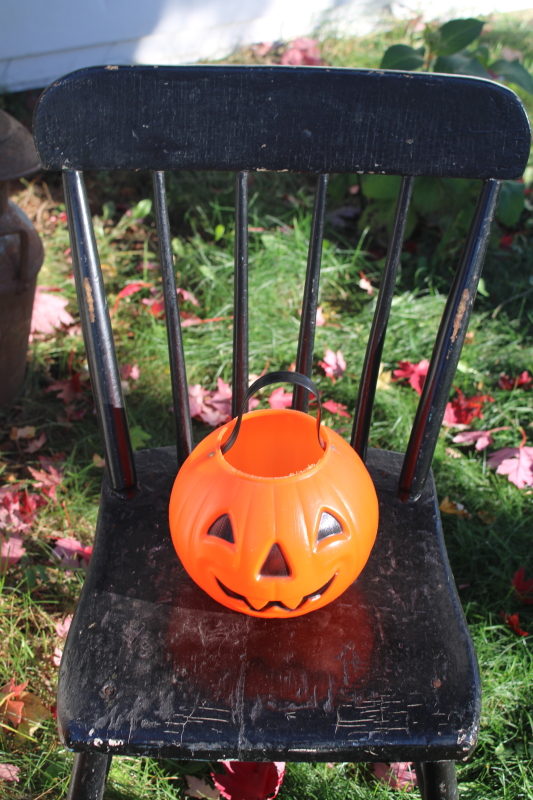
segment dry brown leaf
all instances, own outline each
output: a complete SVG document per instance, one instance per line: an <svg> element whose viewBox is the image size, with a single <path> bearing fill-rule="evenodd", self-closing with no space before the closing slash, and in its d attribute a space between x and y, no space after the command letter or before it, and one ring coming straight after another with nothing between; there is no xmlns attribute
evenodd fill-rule
<svg viewBox="0 0 533 800"><path fill-rule="evenodd" d="M35 427L31 426L27 426L22 428L12 427L10 434L10 439L14 441L22 438L26 439L30 439L35 437Z"/></svg>
<svg viewBox="0 0 533 800"><path fill-rule="evenodd" d="M21 693L20 698L24 704L21 721L17 727L17 732L13 738L20 744L29 742L26 737L32 737L34 733L42 724L46 720L51 717L51 711L43 704L38 696L29 692L25 691Z"/></svg>
<svg viewBox="0 0 533 800"><path fill-rule="evenodd" d="M94 453L93 456L92 460L95 467L100 468L105 468L105 460L96 453Z"/></svg>
<svg viewBox="0 0 533 800"><path fill-rule="evenodd" d="M446 496L440 505L440 510L444 513L451 515L456 515L465 518L470 519L472 515L467 511L463 504L450 500L448 496Z"/></svg>
<svg viewBox="0 0 533 800"><path fill-rule="evenodd" d="M380 364L380 370L377 381L376 388L378 390L388 391L391 387L390 386L392 378L392 371L383 371L383 364Z"/></svg>
<svg viewBox="0 0 533 800"><path fill-rule="evenodd" d="M481 520L484 524L489 525L496 521L496 517L491 514L488 511L482 510L477 512L477 515Z"/></svg>
<svg viewBox="0 0 533 800"><path fill-rule="evenodd" d="M462 453L461 453L457 450L451 447L446 447L445 450L445 454L450 457L456 459L462 458Z"/></svg>

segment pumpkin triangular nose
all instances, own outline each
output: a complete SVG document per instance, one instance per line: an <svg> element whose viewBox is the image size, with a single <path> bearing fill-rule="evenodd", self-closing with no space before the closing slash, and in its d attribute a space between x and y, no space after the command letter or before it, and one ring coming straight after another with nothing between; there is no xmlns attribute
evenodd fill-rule
<svg viewBox="0 0 533 800"><path fill-rule="evenodd" d="M290 568L283 554L281 549L276 542L272 547L260 571L260 576L265 577L288 577L291 573Z"/></svg>

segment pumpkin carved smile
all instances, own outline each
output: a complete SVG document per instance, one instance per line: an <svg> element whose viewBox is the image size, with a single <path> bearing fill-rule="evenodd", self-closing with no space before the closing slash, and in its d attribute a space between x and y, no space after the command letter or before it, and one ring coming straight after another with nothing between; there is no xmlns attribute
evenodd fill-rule
<svg viewBox="0 0 533 800"><path fill-rule="evenodd" d="M279 608L286 611L294 611L303 607L306 602L312 600L318 600L329 588L332 584L336 576L334 574L326 584L316 591L304 596L300 602L293 608L291 608L281 601L267 601L265 605L261 608L256 608L250 603L246 597L235 592L229 589L217 578L217 583L225 594L229 597L244 602L249 609L256 612L266 611L271 608Z"/></svg>
<svg viewBox="0 0 533 800"><path fill-rule="evenodd" d="M323 606L335 599L355 580L367 561L377 533L378 505L374 485L361 459L344 439L309 415L297 410L258 410L243 415L208 435L193 451L179 471L170 497L169 520L174 546L187 572L212 598L236 611L262 618L298 616ZM249 390L272 382L293 381L319 394L310 380L296 373L276 373L260 378Z"/></svg>

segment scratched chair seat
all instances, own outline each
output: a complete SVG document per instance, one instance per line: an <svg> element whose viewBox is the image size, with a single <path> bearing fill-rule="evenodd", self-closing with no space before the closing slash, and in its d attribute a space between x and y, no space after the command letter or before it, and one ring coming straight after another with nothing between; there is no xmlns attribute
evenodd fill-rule
<svg viewBox="0 0 533 800"><path fill-rule="evenodd" d="M53 83L41 97L35 111L35 139L43 166L62 171L80 315L107 468L93 556L65 648L59 676L58 717L61 739L77 753L67 800L102 800L111 754L264 760L415 761L423 800L458 800L454 761L464 759L477 743L481 695L476 660L445 553L436 494L430 467L474 302L502 180L521 178L527 162L531 138L527 117L518 97L501 85L471 77L325 68L199 67L104 67L82 70ZM367 463L377 488L381 516L376 545L360 577L339 599L311 614L289 619L259 619L226 609L204 594L185 574L171 544L167 515L172 481L193 447L186 374L165 190L165 170L227 170L235 173L235 254L233 330L232 413L236 416L248 389L248 177L253 170L315 173L316 188L295 364L298 372L311 376L329 173L381 173L401 176L396 210L356 399L351 445ZM151 170L166 321L177 446L133 454L112 331L83 173L92 169ZM480 192L442 317L405 454L367 450L374 398L415 176L480 179ZM308 393L295 386L292 408L307 411Z"/></svg>
<svg viewBox="0 0 533 800"><path fill-rule="evenodd" d="M314 613L290 619L258 619L224 608L204 593L186 574L173 549L168 526L168 505L176 464L175 447L136 452L138 492L126 502L104 487L93 557L60 666L59 723L62 738L69 747L115 753L202 758L370 761L375 760L459 760L467 756L477 740L480 706L479 675L445 553L433 479L429 480L417 505L401 503L396 490L403 456L371 449L367 463L378 491L381 517L377 541L363 573L339 599Z"/></svg>

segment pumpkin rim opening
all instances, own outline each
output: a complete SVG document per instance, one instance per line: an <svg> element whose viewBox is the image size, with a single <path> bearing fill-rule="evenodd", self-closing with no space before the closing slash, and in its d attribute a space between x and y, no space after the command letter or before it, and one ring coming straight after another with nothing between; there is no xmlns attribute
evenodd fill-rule
<svg viewBox="0 0 533 800"><path fill-rule="evenodd" d="M326 426L321 425L321 432L326 446L323 450L316 437L316 419L308 414L292 409L262 409L243 415L241 433L233 446L226 454L222 453L222 445L232 428L225 425L221 430L217 444L217 455L228 468L250 478L261 480L285 480L298 477L319 467L329 453L330 445Z"/></svg>

